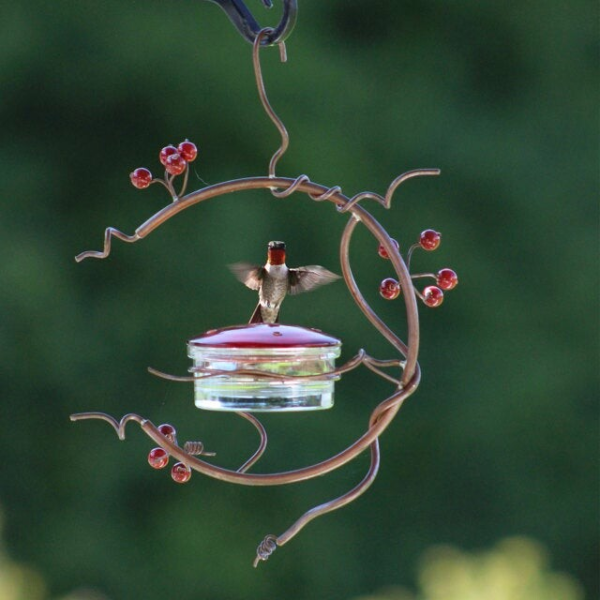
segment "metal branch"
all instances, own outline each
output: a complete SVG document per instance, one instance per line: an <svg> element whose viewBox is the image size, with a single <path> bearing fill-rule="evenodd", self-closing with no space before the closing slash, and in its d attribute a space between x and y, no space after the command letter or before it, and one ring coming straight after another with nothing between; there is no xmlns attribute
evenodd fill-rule
<svg viewBox="0 0 600 600"><path fill-rule="evenodd" d="M199 378L234 374L292 381L298 379L319 379L338 376L363 364L373 372L397 386L395 392L372 411L367 430L347 448L321 463L287 472L260 474L246 472L259 460L267 447L267 435L263 426L252 414L236 413L253 424L259 433L260 441L257 451L237 470L224 469L201 460L196 454L207 454L200 442L188 443L182 448L173 440L165 436L148 420L134 414L127 414L119 421L99 411L71 415L71 420L98 419L108 422L122 441L125 437L125 427L130 420L136 422L146 434L172 456L190 468L210 477L236 484L258 486L284 485L306 480L329 473L347 463L370 447L371 460L369 470L361 482L346 494L309 510L279 537L268 535L258 547L255 565L264 560L279 546L285 544L312 520L347 504L362 494L373 482L380 464L379 438L394 418L404 401L415 391L420 381L420 370L417 360L419 345L419 328L416 293L407 265L387 232L371 214L360 205L361 200L372 199L390 209L393 195L401 183L418 176L439 175L439 169L420 169L406 172L392 181L384 196L369 191L361 192L350 198L344 195L340 186L327 187L312 182L306 174L293 179L275 176L277 163L289 146L289 134L268 100L260 63L260 50L273 32L267 29L258 32L253 44L253 63L259 97L265 111L280 133L282 143L270 159L268 177L252 177L219 183L178 198L139 226L132 236L113 228L106 228L103 251L84 251L76 257L77 262L90 258L105 258L110 254L112 237L131 243L142 239L175 215L198 203L227 194L258 189L269 190L276 198L285 198L298 191L318 202L330 201L339 212L351 214L340 243L340 261L344 280L355 302L369 321L404 359L379 360L369 356L363 350L340 367L326 374L290 377L253 370L221 371L192 370L193 376L177 377L150 368L149 373L174 381L194 381ZM360 221L386 250L404 293L407 323L407 342L402 341L371 308L358 288L350 266L349 249L353 232ZM402 369L401 379L396 379L382 370L393 367ZM414 248L410 248L407 258L408 265ZM280 45L283 61L286 47ZM185 190L188 172L181 193Z"/></svg>
<svg viewBox="0 0 600 600"><path fill-rule="evenodd" d="M94 419L103 420L109 423L115 430L118 436L121 441L125 440L125 426L130 421L135 421L142 426L147 420L136 414L131 413L124 416L118 421L108 414L100 412L86 412L84 413L78 413L70 415L70 421L76 421Z"/></svg>
<svg viewBox="0 0 600 600"><path fill-rule="evenodd" d="M191 383L201 379L223 376L229 376L236 375L277 380L292 383L297 380L316 380L331 379L348 372L363 364L372 370L376 367L390 368L395 367L403 368L404 362L397 360L378 360L371 357L361 348L357 354L343 365L334 370L319 374L309 375L287 375L247 369L219 370L212 370L199 368L191 368L190 371L198 375L186 376L177 376L165 373L151 367L147 369L150 374L170 381ZM395 384L400 384L397 380L375 370L379 375Z"/></svg>
<svg viewBox="0 0 600 600"><path fill-rule="evenodd" d="M249 421L258 431L260 438L260 443L258 448L255 452L241 467L237 469L237 472L242 473L246 472L259 460L266 450L267 444L267 434L265 429L261 422L257 418L250 414L245 412L238 412L237 414L241 417Z"/></svg>
<svg viewBox="0 0 600 600"><path fill-rule="evenodd" d="M87 258L96 258L103 259L109 256L111 249L111 240L113 236L123 241L131 243L138 241L140 239L137 234L129 235L123 233L117 229L109 227L105 231L104 244L103 251L85 251L76 256L75 259L78 263Z"/></svg>
<svg viewBox="0 0 600 600"><path fill-rule="evenodd" d="M278 547L282 546L294 537L311 521L325 514L338 509L352 502L365 492L372 484L378 472L380 463L380 452L377 438L371 445L371 462L368 472L360 483L348 492L333 500L329 501L311 509L305 513L290 527L280 536L267 535L258 547L256 556L253 566L257 567L260 561L266 561L274 551Z"/></svg>
<svg viewBox="0 0 600 600"><path fill-rule="evenodd" d="M413 379L378 406L376 410L379 417L360 438L340 453L320 463L295 470L277 473L265 474L241 473L215 466L188 454L185 450L163 436L155 425L148 420L133 414L127 415L119 422L107 415L98 412L80 413L71 416L71 420L100 419L109 422L119 435L119 439L124 439L124 427L128 421L135 421L148 436L175 458L194 470L219 480L250 486L261 486L284 485L306 480L326 474L349 462L361 453L382 434L392 421L402 404L417 388L420 380L420 371L417 364Z"/></svg>
<svg viewBox="0 0 600 600"><path fill-rule="evenodd" d="M312 478L329 472L351 460L369 446L388 426L402 403L416 388L420 379L420 371L416 361L418 350L418 315L415 295L410 293L410 276L407 269L390 237L372 215L361 206L355 205L350 210L352 217L344 233L340 251L344 276L354 298L361 309L380 333L406 358L400 389L382 404L388 407L380 420L349 447L335 456L319 464L294 471L262 475L237 473L216 467L187 454L179 447L165 440L158 430L149 422L138 417L138 422L147 435L163 446L169 453L193 469L215 478L245 485L274 485L285 484ZM407 308L408 344L403 343L370 308L359 291L349 267L348 248L352 232L358 222L362 222L386 249L405 291L404 298ZM342 193L306 180L301 182L287 178L254 177L216 184L193 193L167 206L141 225L130 238L142 239L166 221L180 212L196 204L217 196L252 189L289 188L295 184L298 191L317 197L330 193L327 199L337 206L343 206L350 200Z"/></svg>
<svg viewBox="0 0 600 600"><path fill-rule="evenodd" d="M253 63L258 93L262 104L265 111L278 130L281 136L281 145L277 151L273 154L269 164L269 177L275 177L276 167L277 163L287 150L289 143L289 135L285 126L272 107L268 99L262 75L259 51L261 47L262 40L268 36L271 30L266 28L260 31L256 37L253 46ZM283 63L286 59L285 50L281 57Z"/></svg>
<svg viewBox="0 0 600 600"><path fill-rule="evenodd" d="M192 193L168 205L137 228L134 236L126 236L120 232L115 236L130 242L143 239L162 224L180 212L196 204L218 196L247 190L279 188L286 189L292 186L297 181L287 178L252 177L212 185ZM373 320L369 318L377 328L407 359L402 382L410 380L414 372L418 350L418 315L415 294L405 293L404 298L407 310L408 344L402 343L380 319ZM355 220L361 222L387 250L391 262L398 275L402 288L407 291L413 289L407 268L398 251L385 230L371 214L359 204L349 209ZM309 195L320 196L332 189L309 181L297 184L297 190ZM105 243L104 252L87 251L79 255L79 261L90 256L101 258L107 257L111 247ZM350 200L340 192L336 192L326 199L338 206L343 206ZM375 324L376 320L381 324L381 328ZM106 232L116 231L109 227ZM362 298L362 295L357 295L355 299Z"/></svg>

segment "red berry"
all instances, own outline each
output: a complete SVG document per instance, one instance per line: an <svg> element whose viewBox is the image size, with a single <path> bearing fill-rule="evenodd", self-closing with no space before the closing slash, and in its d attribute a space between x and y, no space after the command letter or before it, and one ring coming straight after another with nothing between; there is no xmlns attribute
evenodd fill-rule
<svg viewBox="0 0 600 600"><path fill-rule="evenodd" d="M441 241L441 233L431 229L428 229L423 231L420 235L419 243L422 248L428 251L436 250L439 246Z"/></svg>
<svg viewBox="0 0 600 600"><path fill-rule="evenodd" d="M429 307L434 308L440 306L442 303L444 298L444 294L442 290L435 286L428 286L422 291L423 297L423 302Z"/></svg>
<svg viewBox="0 0 600 600"><path fill-rule="evenodd" d="M383 245L384 244L380 244L378 248L378 252L379 256L385 259L389 259L389 256L386 250ZM392 238L391 240L394 245L398 250L399 248L399 244L396 240Z"/></svg>
<svg viewBox="0 0 600 600"><path fill-rule="evenodd" d="M148 458L148 462L153 468L157 469L161 469L167 466L169 460L169 456L167 452L161 447L157 447L150 451Z"/></svg>
<svg viewBox="0 0 600 600"><path fill-rule="evenodd" d="M172 175L179 175L186 169L187 163L183 157L179 153L175 153L168 156L166 162L165 168L168 173Z"/></svg>
<svg viewBox="0 0 600 600"><path fill-rule="evenodd" d="M165 437L174 443L176 443L176 429L172 425L168 424L163 424L158 427L159 432Z"/></svg>
<svg viewBox="0 0 600 600"><path fill-rule="evenodd" d="M131 182L136 188L141 189L147 188L150 184L152 180L152 174L148 169L144 168L137 168L130 174L130 178Z"/></svg>
<svg viewBox="0 0 600 600"><path fill-rule="evenodd" d="M400 294L401 290L399 282L392 278L385 278L380 284L379 290L382 297L386 299L391 300L396 299Z"/></svg>
<svg viewBox="0 0 600 600"><path fill-rule="evenodd" d="M167 165L167 161L168 157L179 152L178 151L174 146L170 145L169 146L163 147L160 152L159 155L159 159L161 163L165 166Z"/></svg>
<svg viewBox="0 0 600 600"><path fill-rule="evenodd" d="M191 162L195 160L197 156L197 148L195 144L186 139L186 140L180 143L177 149L179 153L187 162Z"/></svg>
<svg viewBox="0 0 600 600"><path fill-rule="evenodd" d="M437 274L436 278L437 284L442 290L450 290L454 288L458 283L458 279L457 275L453 269L445 268L440 270Z"/></svg>
<svg viewBox="0 0 600 600"><path fill-rule="evenodd" d="M174 481L178 483L185 483L189 481L191 477L191 469L181 462L179 462L174 464L171 470L171 476Z"/></svg>

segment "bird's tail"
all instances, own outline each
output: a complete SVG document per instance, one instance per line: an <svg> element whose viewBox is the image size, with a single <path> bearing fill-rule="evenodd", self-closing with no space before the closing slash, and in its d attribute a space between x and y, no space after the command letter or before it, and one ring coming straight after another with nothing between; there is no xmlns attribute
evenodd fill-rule
<svg viewBox="0 0 600 600"><path fill-rule="evenodd" d="M249 321L249 324L256 323L262 323L263 321L260 302L259 302L256 307Z"/></svg>
<svg viewBox="0 0 600 600"><path fill-rule="evenodd" d="M258 323L264 323L265 321L262 314L260 302L259 302L252 315L249 321L249 324ZM278 311L274 320L274 321L268 320L265 322L270 323L279 323L279 313ZM267 313L267 318L270 319L271 315Z"/></svg>

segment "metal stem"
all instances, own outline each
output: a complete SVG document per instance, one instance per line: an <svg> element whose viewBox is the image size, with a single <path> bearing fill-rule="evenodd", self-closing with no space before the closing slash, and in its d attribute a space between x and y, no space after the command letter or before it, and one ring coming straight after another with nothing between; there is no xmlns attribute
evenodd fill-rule
<svg viewBox="0 0 600 600"><path fill-rule="evenodd" d="M420 379L420 371L417 365L413 379L404 387L379 405L373 413L379 417L360 438L342 452L320 463L296 470L277 473L265 474L241 473L212 465L186 453L183 449L163 436L155 425L148 420L134 414L129 414L120 422L103 413L82 413L71 415L71 421L77 421L87 419L101 419L110 422L117 432L120 439L124 439L124 427L128 421L136 421L145 433L158 445L162 447L172 456L194 470L208 476L227 482L251 486L268 486L289 484L314 478L330 472L347 463L360 454L383 433L393 419L405 399L411 395L418 386Z"/></svg>

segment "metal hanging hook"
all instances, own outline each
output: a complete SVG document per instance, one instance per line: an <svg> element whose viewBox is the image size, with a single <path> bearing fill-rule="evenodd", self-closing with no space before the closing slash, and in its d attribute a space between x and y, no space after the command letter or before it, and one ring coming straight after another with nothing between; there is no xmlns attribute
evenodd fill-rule
<svg viewBox="0 0 600 600"><path fill-rule="evenodd" d="M242 0L207 0L220 6L224 11L228 17L245 39L251 43L254 43L259 32L263 29L253 16ZM283 0L283 12L281 20L279 24L265 35L261 41L261 45L273 45L284 41L294 28L297 16L297 0ZM262 0L264 5L268 8L272 8L273 5L272 0Z"/></svg>

